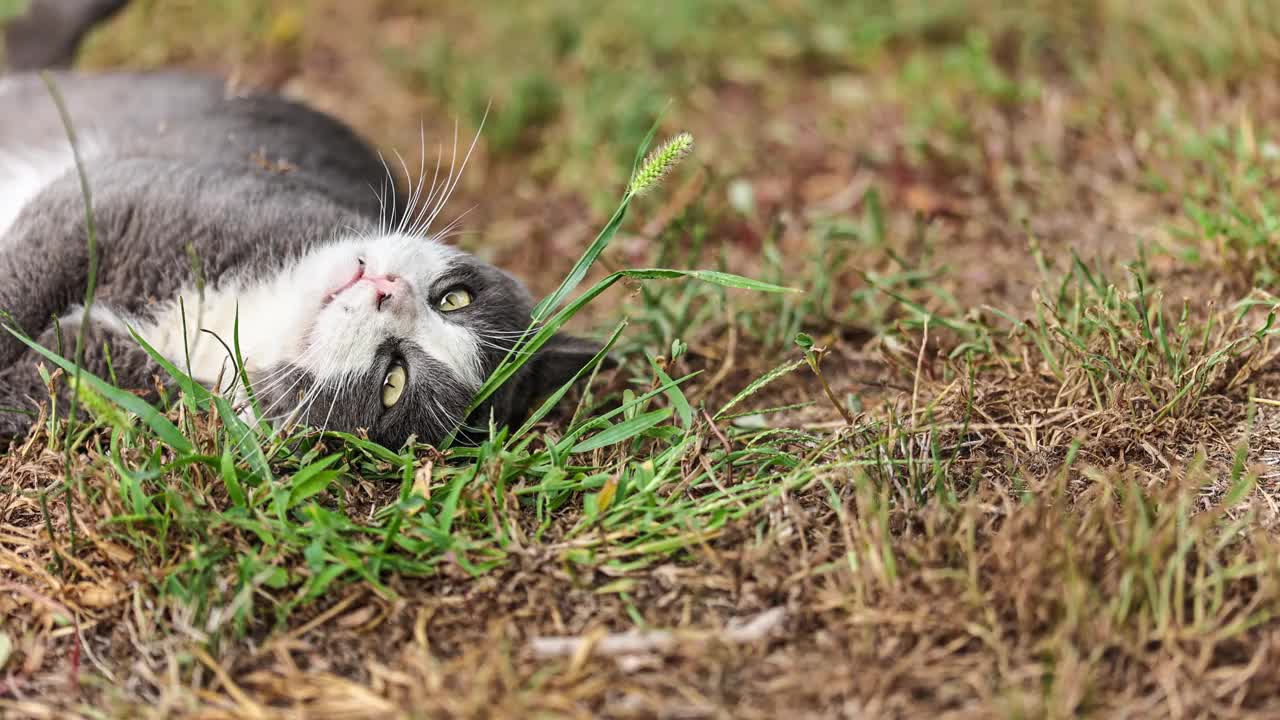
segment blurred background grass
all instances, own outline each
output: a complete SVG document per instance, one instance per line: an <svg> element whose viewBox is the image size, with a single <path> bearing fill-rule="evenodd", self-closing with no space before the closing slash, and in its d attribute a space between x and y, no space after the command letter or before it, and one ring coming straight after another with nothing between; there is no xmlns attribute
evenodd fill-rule
<svg viewBox="0 0 1280 720"><path fill-rule="evenodd" d="M716 266L809 290L808 296L738 315L735 322L776 352L799 330L849 337L880 334L920 311L904 312L898 298L958 319L976 305L1023 308L1054 257L1132 258L1141 242L1179 262L1192 261L1244 285L1271 282L1280 259L1267 242L1273 221L1265 193L1275 160L1263 153L1276 128L1271 76L1280 58L1280 14L1273 0L1083 0L1069 4L1044 0L733 0L480 2L388 0L139 0L88 39L81 65L92 68L196 68L225 74L237 83L275 88L344 118L388 154L428 157L483 128L481 142L449 213L467 213L459 244L521 275L538 294L552 289L614 206L641 136L660 116L664 135L687 129L697 138L695 154L663 193L639 207L599 271L639 265ZM675 308L647 342L722 333L701 296L645 289L645 305ZM593 305L588 320L608 325L623 297ZM1027 233L1036 237L1048 260L1027 252Z"/></svg>
<svg viewBox="0 0 1280 720"><path fill-rule="evenodd" d="M1280 14L1268 0L1226 0L1212 4L1191 0L1084 0L1080 2L973 0L673 0L665 2L550 0L528 3L383 0L353 4L329 0L140 0L120 19L90 40L87 65L145 67L194 65L241 72L267 83L337 81L346 93L330 103L377 139L412 145L419 116L446 127L455 118L472 130L493 103L484 136L490 154L527 160L529 174L558 187L590 195L597 210L604 208L624 174L637 141L664 106L668 125L695 129L711 149L701 157L728 173L768 161L759 155L765 140L789 140L791 113L810 114L813 132L839 138L843 116L868 111L867 104L893 102L906 111L917 142L953 148L975 139L969 109L976 105L1012 108L1038 97L1046 83L1088 87L1102 103L1149 94L1165 81L1233 79L1280 59Z"/></svg>

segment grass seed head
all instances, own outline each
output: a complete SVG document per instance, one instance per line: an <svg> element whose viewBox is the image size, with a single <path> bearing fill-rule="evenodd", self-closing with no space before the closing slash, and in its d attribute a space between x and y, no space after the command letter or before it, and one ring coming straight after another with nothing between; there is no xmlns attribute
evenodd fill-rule
<svg viewBox="0 0 1280 720"><path fill-rule="evenodd" d="M629 185L628 194L632 196L638 196L648 191L657 185L663 177L691 152L693 145L693 136L687 132L682 132L669 140L649 154Z"/></svg>

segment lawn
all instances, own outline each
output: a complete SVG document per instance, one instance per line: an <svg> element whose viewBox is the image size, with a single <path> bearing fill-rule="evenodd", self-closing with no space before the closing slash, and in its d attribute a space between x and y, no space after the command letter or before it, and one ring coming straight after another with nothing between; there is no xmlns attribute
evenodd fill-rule
<svg viewBox="0 0 1280 720"><path fill-rule="evenodd" d="M1270 0L1017 0L671 0L667 2L324 0L141 0L89 38L80 67L216 70L242 85L274 88L339 116L408 166L478 132L481 139L448 211L464 217L456 243L524 278L539 296L553 293L613 216L647 132L693 134L693 152L655 188L637 197L578 293L627 268L729 272L798 292L747 291L693 278L622 278L573 316L569 328L611 341L620 366L596 372L525 427L497 429L478 447L384 449L353 436L253 437L217 399L191 391L153 412L130 412L94 394L90 424L47 423L0 459L0 715L7 717L735 717L961 718L1280 717L1280 297L1280 89L1280 5Z"/></svg>

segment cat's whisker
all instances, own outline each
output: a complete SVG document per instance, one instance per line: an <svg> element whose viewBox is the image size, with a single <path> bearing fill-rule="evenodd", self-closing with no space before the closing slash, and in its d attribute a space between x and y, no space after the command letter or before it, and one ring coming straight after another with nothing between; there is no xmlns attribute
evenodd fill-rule
<svg viewBox="0 0 1280 720"><path fill-rule="evenodd" d="M415 181L402 155L398 151L394 151L396 156L404 173L408 190L406 201L405 211L401 217L395 231L398 234L403 233L408 222L416 205L419 191L421 187L421 183Z"/></svg>
<svg viewBox="0 0 1280 720"><path fill-rule="evenodd" d="M300 406L291 413L274 417L271 422L271 430L269 434L264 440L268 443L272 443L283 437L286 437L293 433L299 424L298 419L301 413Z"/></svg>
<svg viewBox="0 0 1280 720"><path fill-rule="evenodd" d="M313 383L311 387L302 397L285 419L281 431L287 433L291 433L300 425L309 412L311 407L322 392L325 386L321 383Z"/></svg>
<svg viewBox="0 0 1280 720"><path fill-rule="evenodd" d="M369 234L369 232L362 228L349 224L342 225L342 231L347 234L363 240L370 240L373 236ZM335 233L335 240L337 236Z"/></svg>
<svg viewBox="0 0 1280 720"><path fill-rule="evenodd" d="M393 223L396 216L398 192L396 190L396 184L394 176L381 152L379 152L378 157L383 167L390 185L389 192L392 202L391 212L389 216ZM386 224L380 225L381 234L385 234Z"/></svg>
<svg viewBox="0 0 1280 720"><path fill-rule="evenodd" d="M299 372L295 380L284 392L280 393L276 400L273 402L264 410L263 415L269 421L276 416L271 415L272 411L283 402L287 401L294 390L306 377L305 373ZM307 392L302 392L304 398Z"/></svg>
<svg viewBox="0 0 1280 720"><path fill-rule="evenodd" d="M436 420L444 432L441 434L446 435L453 430L461 428L461 424L448 410L444 408L436 397L432 396L430 401L433 408L432 412L433 416L443 415L443 422Z"/></svg>
<svg viewBox="0 0 1280 720"><path fill-rule="evenodd" d="M478 207L478 205L474 205L459 215L438 233L431 236L438 241L443 241L459 224L465 217Z"/></svg>
<svg viewBox="0 0 1280 720"><path fill-rule="evenodd" d="M406 234L413 236L424 236L425 230L423 220L428 210L433 204L440 186L438 184L440 171L442 164L443 147L437 144L437 158L430 187L427 196L422 201L419 207L415 207L415 217L414 222Z"/></svg>
<svg viewBox="0 0 1280 720"><path fill-rule="evenodd" d="M425 124L420 118L419 151L420 160L418 186L419 192L426 184L426 179L425 172L427 152L425 137ZM418 198L419 197L415 197L415 202L413 206L414 216L414 222L410 224L409 234L412 235L417 224L418 217L420 216ZM435 188L435 178L433 177L431 186L428 192L433 192ZM436 171L438 174L439 159L437 159L437 166Z"/></svg>
<svg viewBox="0 0 1280 720"><path fill-rule="evenodd" d="M475 151L476 143L480 141L480 133L484 128L485 119L489 117L489 109L485 108L485 116L480 121L480 128L476 128L476 134L462 159L462 165L458 168L458 122L454 119L453 128L453 154L449 164L449 174L444 180L444 185L440 190L440 197L431 208L430 212L422 221L421 226L424 236L430 232L431 226L449 200L462 177L471 158L471 154Z"/></svg>
<svg viewBox="0 0 1280 720"><path fill-rule="evenodd" d="M409 224L421 196L423 184L423 170L422 154L420 151L420 163L416 177L409 177L409 170L405 167L406 179L411 190L399 228L397 232L402 233Z"/></svg>
<svg viewBox="0 0 1280 720"><path fill-rule="evenodd" d="M250 372L237 362L232 350L228 347L225 351L219 376L227 378L225 389L218 380L216 392L223 397L229 397L235 400L237 392L243 391L244 397L239 403L242 409L250 404L255 396L259 397L287 379L287 374L290 368L285 367L258 378L249 377ZM230 372L226 372L230 366Z"/></svg>
<svg viewBox="0 0 1280 720"><path fill-rule="evenodd" d="M385 235L390 225L394 220L394 209L389 209L388 204L394 204L394 199L395 189L394 184L383 178L382 185L382 205L379 218L379 235Z"/></svg>
<svg viewBox="0 0 1280 720"><path fill-rule="evenodd" d="M329 409L326 414L324 422L320 425L320 432L322 433L328 430L330 420L338 399L345 392L347 385L347 378L345 375L338 385L333 394Z"/></svg>
<svg viewBox="0 0 1280 720"><path fill-rule="evenodd" d="M432 402L424 406L427 411L433 424L442 428L444 433L448 433L448 427L447 418L441 418L437 408L438 403L434 402L434 398L432 398Z"/></svg>
<svg viewBox="0 0 1280 720"><path fill-rule="evenodd" d="M431 236L431 239L439 242L443 242L459 238L470 236L479 236L482 232L472 229L456 229L446 233L438 233Z"/></svg>
<svg viewBox="0 0 1280 720"><path fill-rule="evenodd" d="M448 173L441 187L440 196L432 206L431 211L426 218L424 222L424 229L429 230L432 218L440 205L445 201L454 178L457 165L458 141L460 124L455 117L455 124L451 157Z"/></svg>
<svg viewBox="0 0 1280 720"><path fill-rule="evenodd" d="M494 335L482 335L487 339L502 342L509 342L514 347L531 340L536 336L537 331L526 334Z"/></svg>
<svg viewBox="0 0 1280 720"><path fill-rule="evenodd" d="M263 435L260 431L252 434L260 438L260 442L265 442L269 443L275 441L280 435L282 423L280 422L284 417L286 420L290 413L286 412L282 412L277 414L263 413L259 419L259 423L258 427L265 423L268 428L267 432Z"/></svg>
<svg viewBox="0 0 1280 720"><path fill-rule="evenodd" d="M250 382L255 391L260 391L268 387L267 383L270 383L283 377L293 370L292 366L283 365L278 368L256 377L250 377Z"/></svg>
<svg viewBox="0 0 1280 720"><path fill-rule="evenodd" d="M327 386L324 382L313 382L307 390L301 393L297 403L289 411L275 415L266 415L265 419L272 428L267 440L271 441L283 434L291 433L304 422L314 404L323 393ZM330 409L331 413L337 398L341 396L341 391L334 394ZM291 388L289 392L282 396L280 400L288 399ZM326 418L325 427L320 428L322 433L327 426L328 418ZM304 373L300 373L300 379L308 376Z"/></svg>
<svg viewBox="0 0 1280 720"><path fill-rule="evenodd" d="M258 422L250 429L250 432L246 432L236 444L232 447L231 452L235 454L239 453L244 444L251 438L256 438L260 448L263 443L270 443L274 441L279 434L274 422L274 418L269 413L269 409L258 418ZM258 432L258 428L263 421L273 429L267 435L263 436Z"/></svg>
<svg viewBox="0 0 1280 720"><path fill-rule="evenodd" d="M457 430L463 430L473 432L479 431L480 428L467 424L463 415L462 409L455 412L451 412L441 404L438 398L434 394L431 398L432 403L439 412L444 415L446 422L442 426L444 435Z"/></svg>
<svg viewBox="0 0 1280 720"><path fill-rule="evenodd" d="M375 188L372 183L367 183L367 186L378 201L379 207L379 234L385 233L385 223L386 201L385 193L386 187L384 180L380 188Z"/></svg>
<svg viewBox="0 0 1280 720"><path fill-rule="evenodd" d="M414 235L426 208L430 206L432 200L435 196L440 167L442 160L442 148L437 147L437 160L430 187L426 199L422 198L422 188L426 185L425 168L426 153L425 140L425 125L420 123L420 162L418 179L416 184L411 183L413 190L397 233Z"/></svg>
<svg viewBox="0 0 1280 720"><path fill-rule="evenodd" d="M477 145L489 112L489 107L487 107L474 137L464 157L461 165L455 174L451 163L450 177L435 207L427 218L423 226L424 233L429 231L431 224L447 204L462 176ZM457 156L457 126L455 123L455 138L454 161Z"/></svg>
<svg viewBox="0 0 1280 720"><path fill-rule="evenodd" d="M425 136L425 126L420 121L420 135L419 152L420 160L417 180L412 195L401 224L401 232L404 232L404 228L411 218L415 216L421 196L422 189L425 184L425 163L426 159ZM411 228L408 234L412 234Z"/></svg>
<svg viewBox="0 0 1280 720"><path fill-rule="evenodd" d="M535 352L526 350L516 350L511 346L488 341L482 338L476 337L477 341L481 346L493 349L506 353L510 353L515 356L523 356L536 354Z"/></svg>
<svg viewBox="0 0 1280 720"><path fill-rule="evenodd" d="M486 339L496 342L504 343L504 347L519 347L525 344L529 341L533 339L534 335L522 335L500 336L486 337Z"/></svg>
<svg viewBox="0 0 1280 720"><path fill-rule="evenodd" d="M281 369L260 380L251 382L252 389L254 393L260 396L268 394L277 389L281 385L289 379L294 368L286 366ZM298 384L296 379L294 385Z"/></svg>
<svg viewBox="0 0 1280 720"><path fill-rule="evenodd" d="M454 419L451 415L451 429L474 433L484 432L486 428L468 423L466 422L466 418L462 418ZM462 413L458 413L459 417Z"/></svg>
<svg viewBox="0 0 1280 720"><path fill-rule="evenodd" d="M542 324L535 324L530 327L526 327L521 329L506 329L494 327L487 327L483 329L485 333L492 336L530 336L535 334L541 330L543 326Z"/></svg>

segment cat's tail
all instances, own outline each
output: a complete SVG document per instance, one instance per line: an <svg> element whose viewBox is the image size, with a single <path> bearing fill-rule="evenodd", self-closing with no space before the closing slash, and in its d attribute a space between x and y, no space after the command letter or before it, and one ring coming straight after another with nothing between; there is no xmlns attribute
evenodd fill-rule
<svg viewBox="0 0 1280 720"><path fill-rule="evenodd" d="M91 29L110 18L127 4L129 0L30 0L25 13L8 21L3 28L3 59L0 70L15 71L31 71L49 68L65 68L72 64L82 41Z"/></svg>

